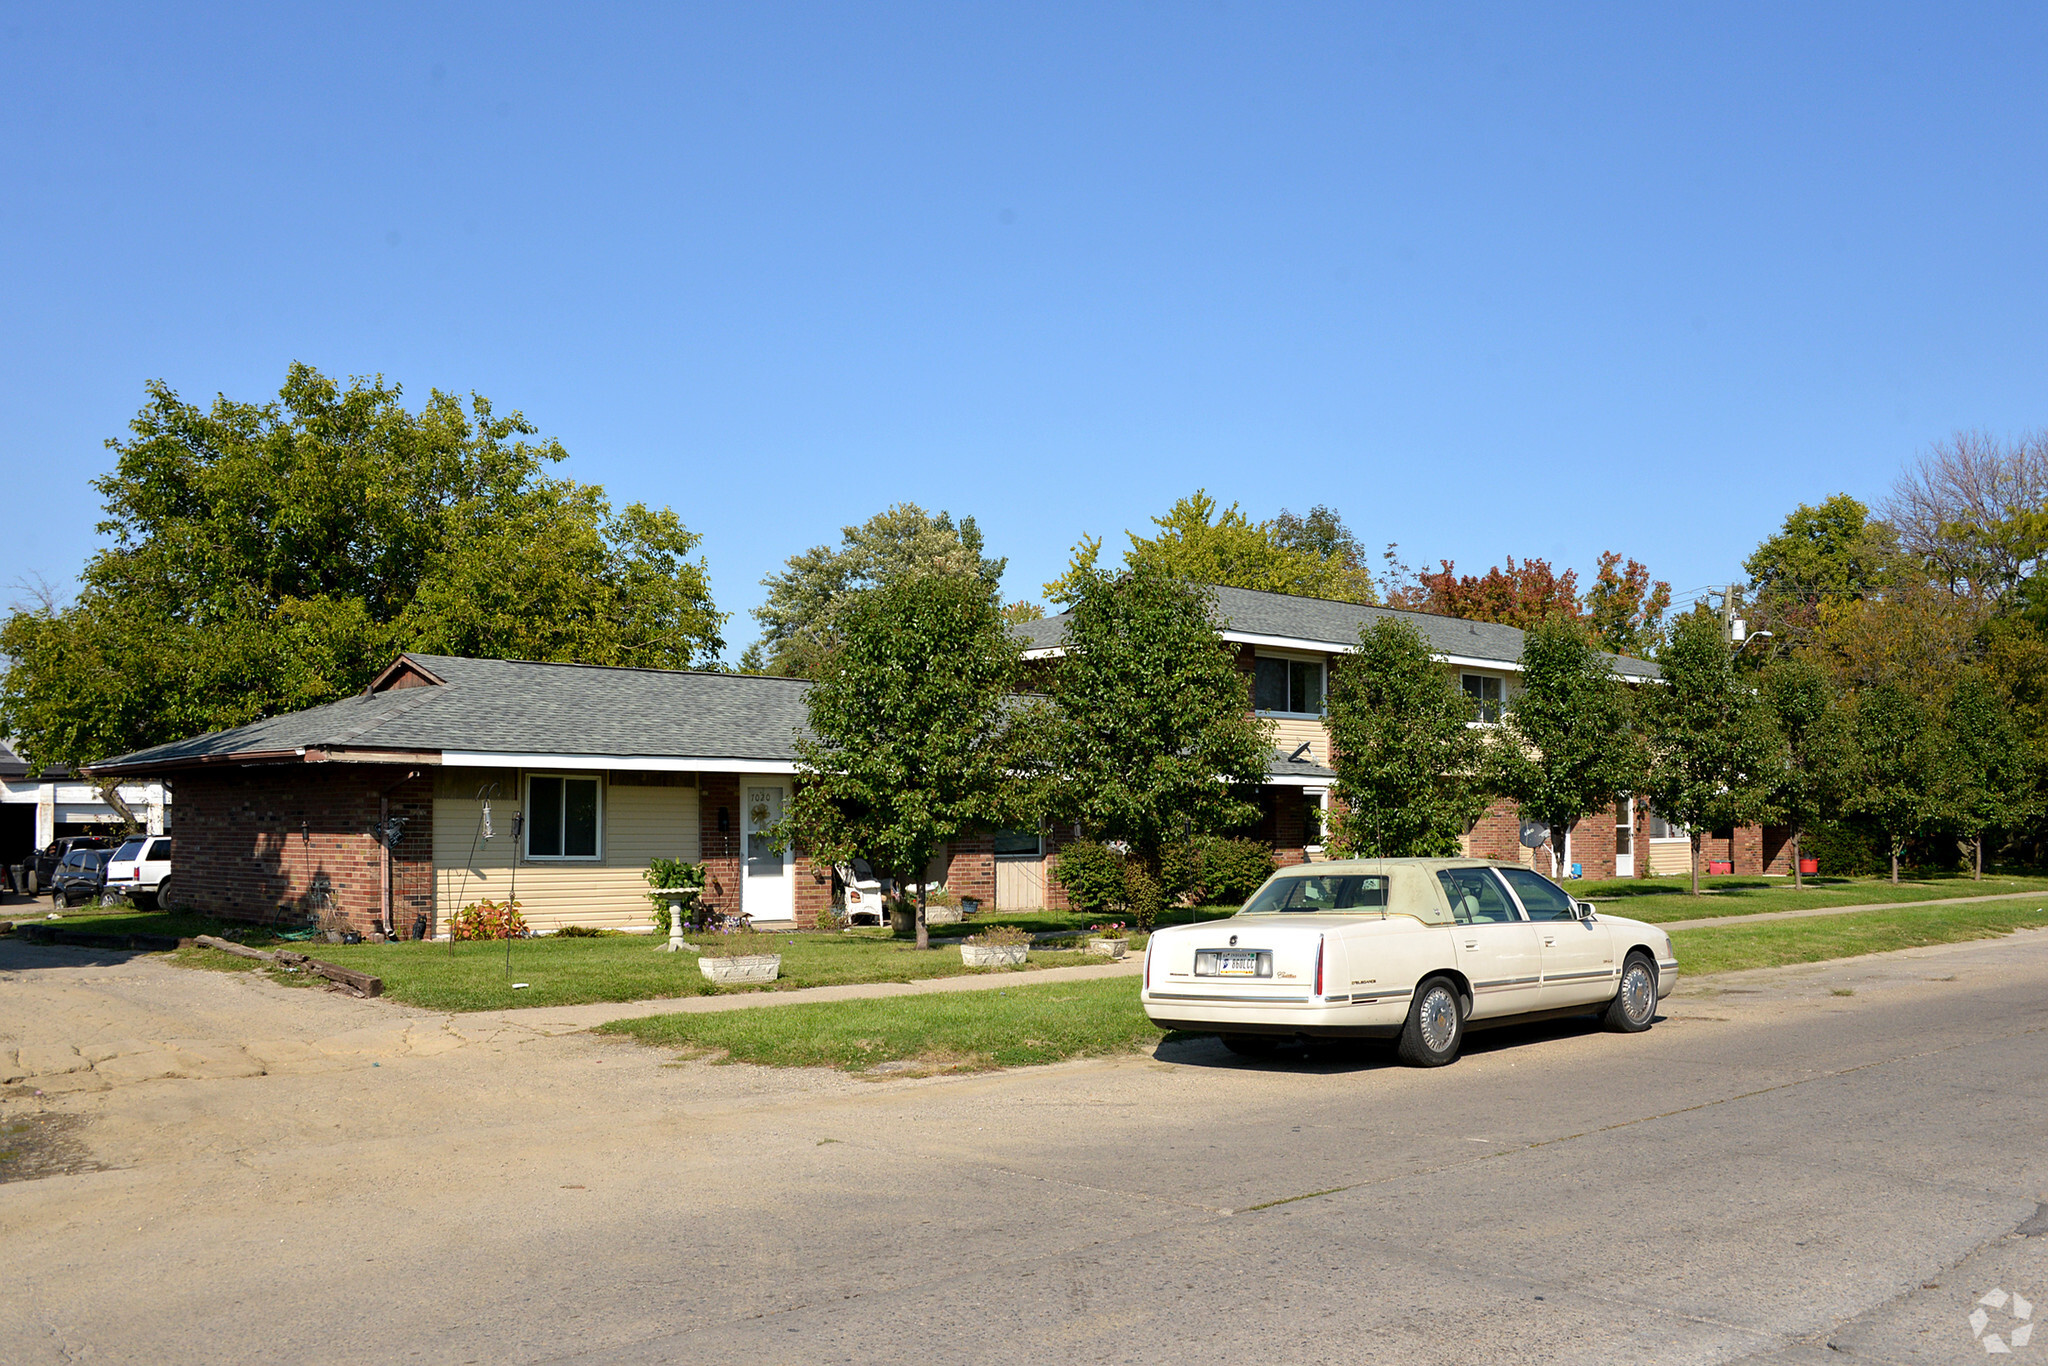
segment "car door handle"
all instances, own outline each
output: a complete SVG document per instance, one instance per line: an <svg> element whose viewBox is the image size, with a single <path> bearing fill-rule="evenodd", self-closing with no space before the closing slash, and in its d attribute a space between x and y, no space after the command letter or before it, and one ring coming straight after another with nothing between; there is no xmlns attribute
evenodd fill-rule
<svg viewBox="0 0 2048 1366"><path fill-rule="evenodd" d="M1543 939L1543 943L1545 947L1555 946L1556 941L1554 936L1546 935Z"/></svg>
<svg viewBox="0 0 2048 1366"><path fill-rule="evenodd" d="M1464 940L1464 946L1469 949L1476 949L1477 940L1476 938Z"/></svg>

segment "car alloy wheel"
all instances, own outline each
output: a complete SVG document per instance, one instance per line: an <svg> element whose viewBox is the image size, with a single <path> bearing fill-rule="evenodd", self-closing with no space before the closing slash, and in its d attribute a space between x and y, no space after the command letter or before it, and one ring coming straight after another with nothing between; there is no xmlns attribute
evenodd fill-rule
<svg viewBox="0 0 2048 1366"><path fill-rule="evenodd" d="M1399 1043L1398 1054L1409 1065L1431 1067L1445 1065L1455 1059L1462 1041L1463 1002L1455 984L1444 978L1431 978L1420 985Z"/></svg>
<svg viewBox="0 0 2048 1366"><path fill-rule="evenodd" d="M1604 1021L1607 1028L1620 1032L1642 1032L1652 1026L1658 1002L1658 984L1655 966L1646 954L1639 950L1631 953L1624 963L1617 992L1607 1008Z"/></svg>

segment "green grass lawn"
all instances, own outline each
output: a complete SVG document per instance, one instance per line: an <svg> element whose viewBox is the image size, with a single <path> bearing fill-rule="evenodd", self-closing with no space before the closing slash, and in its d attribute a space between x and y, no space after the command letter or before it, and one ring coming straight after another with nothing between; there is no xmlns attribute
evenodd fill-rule
<svg viewBox="0 0 2048 1366"><path fill-rule="evenodd" d="M1810 877L1803 891L1795 890L1790 879L1749 876L1702 877L1702 896L1689 895L1689 877L1568 882L1569 893L1619 915L1654 922L1862 904L1932 900L2036 891L2048 896L2048 877L1989 875L1979 882L1962 875L1932 875L1903 880L1896 887L1884 878Z"/></svg>
<svg viewBox="0 0 2048 1366"><path fill-rule="evenodd" d="M2020 929L2048 927L2048 911L2041 902L2023 901L1943 907L1937 906L1875 911L1747 925L1735 924L1677 931L1671 935L1682 973L1688 976L1821 961L1928 945L1996 937Z"/></svg>
<svg viewBox="0 0 2048 1366"><path fill-rule="evenodd" d="M318 942L281 945L261 928L199 915L143 912L109 906L64 915L64 926L95 933L229 936L257 947L293 947L325 961L380 976L391 999L432 1009L464 1011L783 990L850 983L903 982L936 977L1094 964L1108 961L1068 948L1033 949L1025 969L974 969L962 964L957 941L987 921L937 928L959 932L949 938L934 934L935 949L923 952L879 929L843 934L798 933L772 936L783 959L781 978L771 986L716 987L701 975L695 954L664 952L665 939L641 935L582 938L539 937L511 942L509 976L505 941L478 941L340 945ZM286 974L212 950L190 947L173 956L179 964L228 971L264 970L281 980L302 982L303 974ZM719 938L712 934L691 940L709 949ZM1041 928L1070 929L1060 918Z"/></svg>
<svg viewBox="0 0 2048 1366"><path fill-rule="evenodd" d="M1138 983L1127 977L1085 982L1019 986L1003 991L827 1003L700 1015L668 1015L611 1023L602 1029L689 1056L721 1055L718 1060L863 1072L883 1063L909 1064L900 1075L1055 1062L1070 1058L1107 1055L1150 1046L1166 1033L1147 1020L1138 1004ZM1711 927L1678 932L1673 941L1685 976L1835 959L1904 948L1993 937L2019 929L2048 927L2048 912L2027 902L1850 913L1839 917Z"/></svg>
<svg viewBox="0 0 2048 1366"><path fill-rule="evenodd" d="M1128 977L991 990L657 1017L611 1023L600 1030L693 1056L722 1051L726 1061L863 1071L882 1063L911 1063L909 1071L966 1070L1048 1063L1071 1058L1120 1053L1155 1042L1164 1035L1140 1010L1137 983Z"/></svg>

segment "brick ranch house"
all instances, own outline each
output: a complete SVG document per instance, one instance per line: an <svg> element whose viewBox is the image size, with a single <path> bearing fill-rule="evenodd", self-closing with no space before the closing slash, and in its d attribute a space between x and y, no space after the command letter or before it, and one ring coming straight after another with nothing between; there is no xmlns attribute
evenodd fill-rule
<svg viewBox="0 0 2048 1366"><path fill-rule="evenodd" d="M645 929L652 913L642 872L658 856L706 864L706 900L721 910L743 909L764 925L813 923L832 895L832 876L798 851L773 851L762 832L782 815L795 777L794 738L804 721L803 682L791 679L405 654L357 697L101 762L95 773L166 781L175 793L176 881L180 901L204 910L257 921L333 914L366 931L384 924L405 935L423 918L428 935L444 934L451 916L467 903L516 895L529 925L544 931L567 925ZM397 825L388 849L376 832Z"/></svg>
<svg viewBox="0 0 2048 1366"><path fill-rule="evenodd" d="M1319 832L1330 801L1330 742L1324 704L1331 674L1355 650L1362 627L1384 617L1406 620L1421 632L1438 660L1472 702L1474 725L1496 724L1521 675L1522 630L1493 623L1223 586L1212 586L1219 633L1245 675L1251 714L1272 725L1276 742L1265 785L1256 793L1263 815L1250 835L1272 844L1281 865L1322 858ZM1691 866L1688 834L1659 818L1639 801L1623 797L1615 807L1587 818L1566 835L1561 866L1577 865L1587 878L1682 873ZM1056 872L1058 834L1039 841L1027 832L1010 832L983 856L994 859L997 904L1005 881L1046 889L1047 904L1060 904ZM1712 832L1703 839L1701 861L1730 861L1737 873L1790 872L1790 831L1750 827ZM1548 847L1534 852L1519 843L1520 821L1512 805L1502 800L1489 809L1462 841L1467 855L1516 861L1548 871ZM1026 657L1054 668L1064 654L1065 615L1020 624ZM1608 656L1616 677L1652 686L1659 675L1654 664L1622 656Z"/></svg>

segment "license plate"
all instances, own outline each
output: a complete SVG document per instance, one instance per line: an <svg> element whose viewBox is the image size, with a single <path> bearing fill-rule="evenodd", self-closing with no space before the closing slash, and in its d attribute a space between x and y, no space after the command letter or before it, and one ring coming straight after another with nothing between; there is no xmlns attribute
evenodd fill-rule
<svg viewBox="0 0 2048 1366"><path fill-rule="evenodd" d="M1258 954L1254 952L1225 952L1217 954L1215 972L1219 975L1239 975L1256 976L1258 971Z"/></svg>

